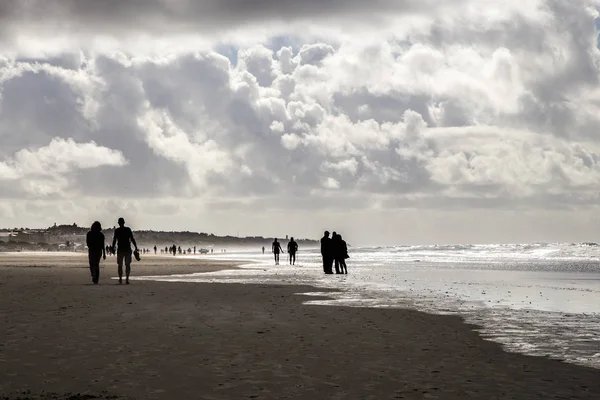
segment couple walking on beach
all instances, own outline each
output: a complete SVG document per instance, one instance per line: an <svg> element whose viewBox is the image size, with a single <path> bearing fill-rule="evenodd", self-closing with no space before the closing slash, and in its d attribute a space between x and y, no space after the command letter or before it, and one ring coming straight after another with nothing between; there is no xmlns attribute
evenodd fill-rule
<svg viewBox="0 0 600 400"><path fill-rule="evenodd" d="M349 258L346 242L342 238L342 236L334 231L331 238L328 236L330 235L329 231L325 231L322 239L321 237L321 251L323 262L323 267L325 274L333 274L333 269L332 267L334 264L335 268L336 274L347 274L347 269L345 259Z"/></svg>
<svg viewBox="0 0 600 400"><path fill-rule="evenodd" d="M295 265L296 257L296 253L298 250L298 245L292 236L288 243L287 248L289 256L289 261L290 265ZM272 245L272 251L274 255L275 263L277 265L279 265L279 255L284 252L282 248L280 243L276 237ZM263 254L264 252L264 246L263 248Z"/></svg>
<svg viewBox="0 0 600 400"><path fill-rule="evenodd" d="M116 249L119 280L119 284L122 284L123 270L123 263L125 264L126 284L129 284L129 278L131 269L132 255L131 244L133 244L135 249L133 253L139 261L138 248L131 229L125 226L125 222L124 218L118 218L119 227L115 229L112 245L110 249L113 254L115 253L115 244L117 244L117 251ZM92 225L90 230L87 234L86 239L88 250L89 265L93 283L98 285L99 277L99 266L101 258L106 259L105 237L102 232L102 228L99 221L95 221Z"/></svg>

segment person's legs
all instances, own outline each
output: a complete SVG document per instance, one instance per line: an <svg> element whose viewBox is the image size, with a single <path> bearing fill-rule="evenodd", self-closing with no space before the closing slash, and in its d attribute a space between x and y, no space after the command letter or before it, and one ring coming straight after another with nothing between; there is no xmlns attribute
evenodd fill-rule
<svg viewBox="0 0 600 400"><path fill-rule="evenodd" d="M329 274L333 274L333 258L329 257L327 257L327 259L326 266L327 264L326 273Z"/></svg>
<svg viewBox="0 0 600 400"><path fill-rule="evenodd" d="M336 257L334 260L334 265L336 273L336 274L340 274L339 263L339 261Z"/></svg>
<svg viewBox="0 0 600 400"><path fill-rule="evenodd" d="M100 258L95 254L89 254L89 263L91 276L93 283L97 283L98 282L99 270L99 264Z"/></svg>
<svg viewBox="0 0 600 400"><path fill-rule="evenodd" d="M132 254L132 252L130 251L124 255L124 259L126 268L126 284L129 284L129 278L131 270Z"/></svg>
<svg viewBox="0 0 600 400"><path fill-rule="evenodd" d="M96 283L97 284L99 280L99 274L100 270L99 268L101 257L101 256L99 253L94 260L94 272L93 270L94 283Z"/></svg>
<svg viewBox="0 0 600 400"><path fill-rule="evenodd" d="M292 253L291 257L292 259L292 265L295 265L296 257L295 253L296 252Z"/></svg>
<svg viewBox="0 0 600 400"><path fill-rule="evenodd" d="M342 274L347 274L347 269L346 264L344 259L341 259L340 262L340 269Z"/></svg>
<svg viewBox="0 0 600 400"><path fill-rule="evenodd" d="M118 269L119 283L122 283L123 269L123 262L125 255L123 252L117 252L117 261Z"/></svg>
<svg viewBox="0 0 600 400"><path fill-rule="evenodd" d="M324 273L327 273L327 259L324 255L322 258L323 264L323 269Z"/></svg>

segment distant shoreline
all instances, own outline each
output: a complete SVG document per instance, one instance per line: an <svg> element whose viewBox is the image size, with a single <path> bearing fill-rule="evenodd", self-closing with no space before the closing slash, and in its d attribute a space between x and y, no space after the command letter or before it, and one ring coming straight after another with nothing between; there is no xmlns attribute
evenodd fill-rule
<svg viewBox="0 0 600 400"><path fill-rule="evenodd" d="M21 251L85 251L85 236L89 229L88 227L81 227L74 225L57 225L52 227L40 229L0 229L0 252ZM140 248L153 249L157 245L157 252L173 245L179 246L184 250L196 248L212 249L216 252L230 248L263 248L270 249L273 238L258 236L241 237L233 236L218 236L213 234L183 231L172 231L134 230L134 235ZM295 238L301 247L318 246L319 242L315 240L302 238ZM106 244L110 244L115 229L111 227L103 230L106 238ZM278 238L284 247L292 236Z"/></svg>

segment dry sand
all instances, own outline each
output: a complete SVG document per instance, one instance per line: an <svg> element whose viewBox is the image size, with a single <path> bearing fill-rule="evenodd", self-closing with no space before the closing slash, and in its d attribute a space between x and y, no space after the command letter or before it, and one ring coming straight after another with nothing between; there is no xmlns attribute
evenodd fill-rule
<svg viewBox="0 0 600 400"><path fill-rule="evenodd" d="M315 290L308 287L132 281L131 285L119 285L108 278L116 273L115 259L110 257L101 269L100 286L91 284L85 256L17 255L0 254L0 399L201 399L260 398L370 399L402 398L407 399L600 399L600 371L551 360L503 352L497 344L483 340L458 317L430 315L410 310L307 306L300 304L304 297L295 293ZM190 261L175 257L148 257L133 266L133 275L209 271L231 266L207 257L206 261Z"/></svg>

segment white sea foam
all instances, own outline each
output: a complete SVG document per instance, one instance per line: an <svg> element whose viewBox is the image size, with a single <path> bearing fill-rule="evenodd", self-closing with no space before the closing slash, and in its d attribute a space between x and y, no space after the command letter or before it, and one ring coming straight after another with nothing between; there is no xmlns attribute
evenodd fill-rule
<svg viewBox="0 0 600 400"><path fill-rule="evenodd" d="M297 266L286 265L282 254L282 265L274 267L270 256L248 252L227 253L226 258L251 263L239 270L221 271L202 274L138 278L174 281L221 282L308 285L318 287L339 289L338 293L326 293L331 300L305 298L305 303L317 305L338 305L368 307L393 307L412 308L434 313L463 315L467 321L481 326L480 332L485 337L503 344L506 349L533 355L544 355L600 369L600 247L594 244L518 244L510 245L405 246L351 249L348 264L349 275L323 275L317 249L299 252ZM317 291L306 295L322 294Z"/></svg>

